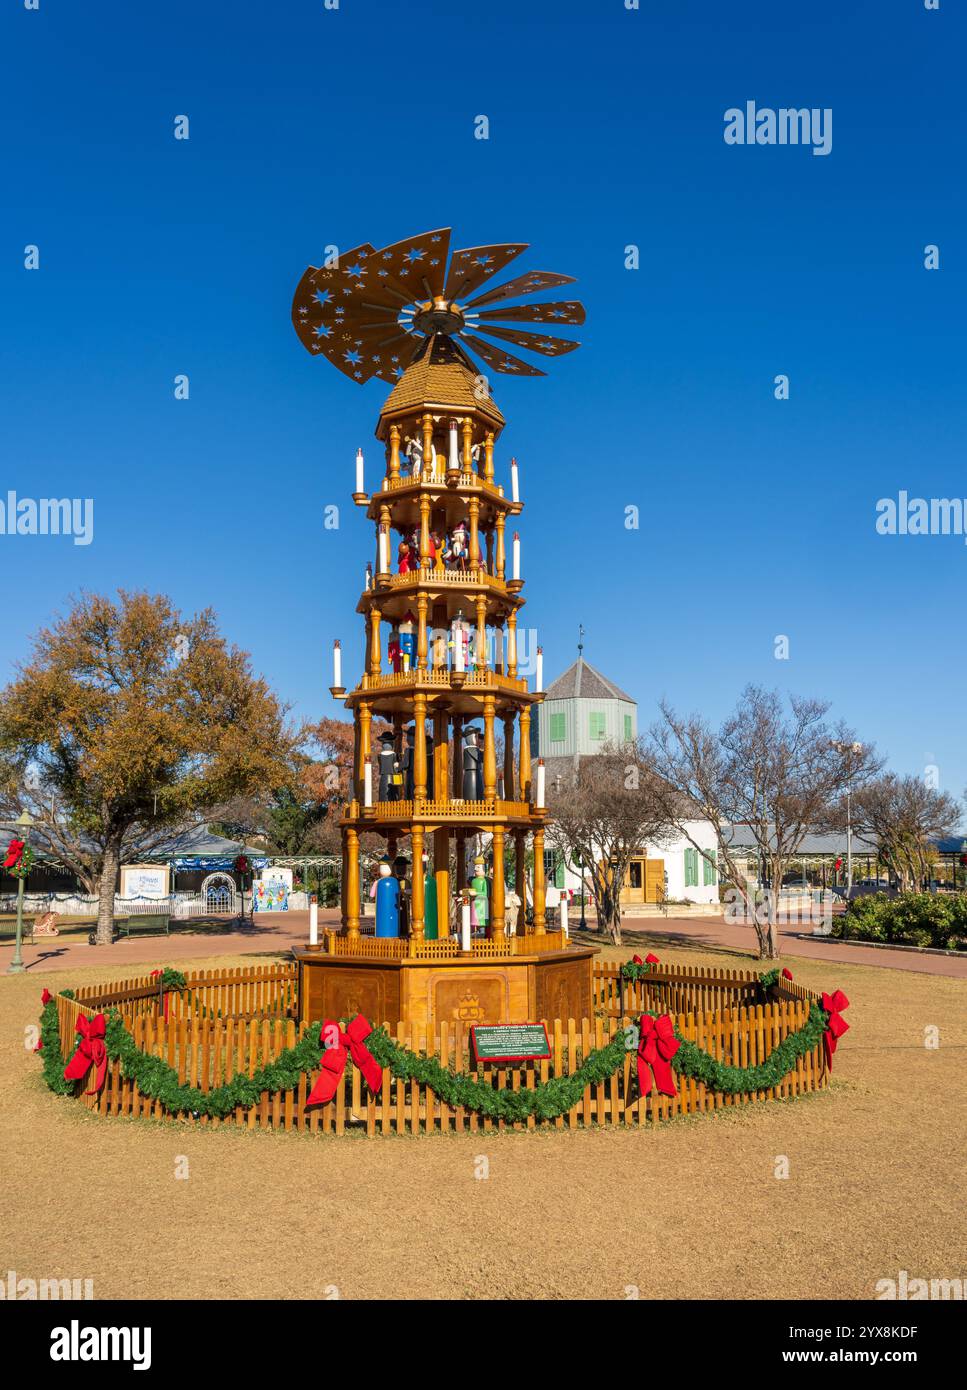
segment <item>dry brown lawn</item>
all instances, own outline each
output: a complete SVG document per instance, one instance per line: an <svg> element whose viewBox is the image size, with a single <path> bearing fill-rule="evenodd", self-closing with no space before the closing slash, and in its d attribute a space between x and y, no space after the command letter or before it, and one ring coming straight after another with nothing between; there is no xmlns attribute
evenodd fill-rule
<svg viewBox="0 0 967 1390"><path fill-rule="evenodd" d="M24 1028L37 1020L42 978L0 977L0 1276L93 1278L95 1297L188 1298L349 1298L626 1298L631 1286L644 1298L871 1298L880 1277L967 1277L964 1235L966 981L934 976L786 958L799 981L848 993L851 1030L838 1049L832 1088L825 1094L678 1120L658 1128L375 1139L205 1129L169 1122L101 1119L45 1090L38 1060L24 1049ZM748 968L747 956L676 948L667 959ZM60 988L104 976L103 967L58 973ZM940 1028L940 1049L924 1047L925 1028ZM474 1177L481 1154L489 1161L489 1178ZM180 1157L188 1159L189 1179L175 1178ZM220 964L252 963L252 957L218 957ZM790 1177L774 1176L784 1156ZM604 953L624 960L629 949Z"/></svg>

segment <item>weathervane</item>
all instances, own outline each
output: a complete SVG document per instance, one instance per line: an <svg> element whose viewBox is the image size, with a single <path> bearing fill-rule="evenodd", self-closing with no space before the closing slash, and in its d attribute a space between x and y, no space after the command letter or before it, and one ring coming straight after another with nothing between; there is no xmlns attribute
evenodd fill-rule
<svg viewBox="0 0 967 1390"><path fill-rule="evenodd" d="M321 355L359 384L375 376L393 385L435 340L445 339L456 356L477 375L479 371L471 352L497 373L532 376L546 375L541 369L503 349L502 341L548 357L562 355L580 346L576 341L520 329L515 323L575 326L584 323L585 310L577 300L491 307L499 303L574 282L574 277L535 270L478 294L480 287L528 248L526 243L497 244L454 251L448 261L450 228L418 234L380 250L365 243L339 256L338 264L306 269L296 290L292 310L293 325L307 351Z"/></svg>

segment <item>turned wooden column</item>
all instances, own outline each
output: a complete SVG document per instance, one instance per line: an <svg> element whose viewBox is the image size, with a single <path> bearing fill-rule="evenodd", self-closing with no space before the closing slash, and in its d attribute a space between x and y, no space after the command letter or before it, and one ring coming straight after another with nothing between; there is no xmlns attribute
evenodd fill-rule
<svg viewBox="0 0 967 1390"><path fill-rule="evenodd" d="M530 728L531 718L529 706L525 705L520 709L519 726L519 745L518 756L520 796L523 801L531 801L531 769Z"/></svg>
<svg viewBox="0 0 967 1390"><path fill-rule="evenodd" d="M422 417L423 451L423 460L421 478L428 477L432 469L432 444L433 422L432 414L426 412Z"/></svg>
<svg viewBox="0 0 967 1390"><path fill-rule="evenodd" d="M476 660L475 664L478 670L486 670L488 665L487 658L486 613L487 605L486 595L477 595L475 602L476 608Z"/></svg>
<svg viewBox="0 0 967 1390"><path fill-rule="evenodd" d="M399 450L400 440L400 430L398 425L394 423L390 426L389 435L390 450L389 467L389 475L391 479L398 479L400 475L400 454Z"/></svg>
<svg viewBox="0 0 967 1390"><path fill-rule="evenodd" d="M463 771L462 746L463 716L455 713L452 718L453 736L453 762L452 795L453 799L458 800L462 799Z"/></svg>
<svg viewBox="0 0 967 1390"><path fill-rule="evenodd" d="M515 858L515 892L520 901L519 914L517 924L518 931L522 931L523 925L526 920L526 833L522 831L515 831L514 836Z"/></svg>
<svg viewBox="0 0 967 1390"><path fill-rule="evenodd" d="M492 833L493 876L492 885L490 930L488 934L493 940L504 934L505 924L504 835L503 826L494 826Z"/></svg>
<svg viewBox="0 0 967 1390"><path fill-rule="evenodd" d="M345 926L348 939L357 940L360 934L360 893L359 870L359 837L355 828L347 827L345 835L344 873L346 877L345 892Z"/></svg>
<svg viewBox="0 0 967 1390"><path fill-rule="evenodd" d="M514 716L512 712L505 715L503 720L504 732L504 800L509 801L515 800L514 787Z"/></svg>
<svg viewBox="0 0 967 1390"><path fill-rule="evenodd" d="M473 421L467 416L462 423L462 439L463 443L462 458L462 473L468 476L472 474L472 439Z"/></svg>
<svg viewBox="0 0 967 1390"><path fill-rule="evenodd" d="M415 723L414 736L414 799L418 801L425 799L427 794L427 776L426 731L425 727L427 699L425 694L417 693L414 697L414 719Z"/></svg>
<svg viewBox="0 0 967 1390"><path fill-rule="evenodd" d="M358 782L358 790L357 794L360 801L364 801L365 791L365 766L366 760L371 758L371 705L367 702L361 702L359 706L359 717L358 721L359 735L359 756L357 776Z"/></svg>
<svg viewBox="0 0 967 1390"><path fill-rule="evenodd" d="M430 548L430 514L431 506L429 497L425 495L420 497L420 552L419 563L421 569L431 567Z"/></svg>
<svg viewBox="0 0 967 1390"><path fill-rule="evenodd" d="M505 580L506 559L505 546L505 517L502 512L497 516L496 525L496 545L495 568L495 578Z"/></svg>
<svg viewBox="0 0 967 1390"><path fill-rule="evenodd" d="M420 941L424 940L425 920L423 852L424 832L422 827L414 825L411 830L411 900L410 933L411 941Z"/></svg>
<svg viewBox="0 0 967 1390"><path fill-rule="evenodd" d="M485 445L484 478L486 482L493 484L494 476L494 462L493 457L495 436L492 430L485 433Z"/></svg>
<svg viewBox="0 0 967 1390"><path fill-rule="evenodd" d="M495 717L495 698L491 695L486 695L483 701L484 735L483 763L484 797L485 801L492 801L496 795L496 765L494 727Z"/></svg>
<svg viewBox="0 0 967 1390"><path fill-rule="evenodd" d="M468 508L470 525L469 540L469 568L471 573L477 574L480 568L479 519L479 500L476 496L470 499Z"/></svg>
<svg viewBox="0 0 967 1390"><path fill-rule="evenodd" d="M533 831L534 871L534 888L533 897L534 901L533 928L535 933L543 933L546 928L545 903L546 888L544 858L544 831L542 827Z"/></svg>
<svg viewBox="0 0 967 1390"><path fill-rule="evenodd" d="M417 644L417 670L424 673L427 669L428 643L427 638L427 620L428 598L426 594L420 593L417 599L418 621Z"/></svg>
<svg viewBox="0 0 967 1390"><path fill-rule="evenodd" d="M381 611L378 607L372 606L369 611L370 631L369 674L373 677L379 677L381 673L381 635L380 631Z"/></svg>
<svg viewBox="0 0 967 1390"><path fill-rule="evenodd" d="M514 678L517 674L517 640L516 636L517 620L517 611L512 609L507 619L507 642L506 669L509 677Z"/></svg>

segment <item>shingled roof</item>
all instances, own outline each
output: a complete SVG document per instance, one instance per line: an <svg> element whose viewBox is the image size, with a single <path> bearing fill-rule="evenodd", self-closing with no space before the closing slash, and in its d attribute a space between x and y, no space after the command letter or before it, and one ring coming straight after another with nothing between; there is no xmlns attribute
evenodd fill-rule
<svg viewBox="0 0 967 1390"><path fill-rule="evenodd" d="M436 334L418 358L402 375L382 408L378 436L382 437L382 417L391 417L415 407L436 408L459 411L469 410L485 417L499 429L505 424L504 418L491 398L479 392L479 375L470 370L467 359L445 335Z"/></svg>
<svg viewBox="0 0 967 1390"><path fill-rule="evenodd" d="M570 699L575 698L600 699L611 699L637 704L633 698L616 686L580 656L573 664L549 686L546 692L546 699Z"/></svg>

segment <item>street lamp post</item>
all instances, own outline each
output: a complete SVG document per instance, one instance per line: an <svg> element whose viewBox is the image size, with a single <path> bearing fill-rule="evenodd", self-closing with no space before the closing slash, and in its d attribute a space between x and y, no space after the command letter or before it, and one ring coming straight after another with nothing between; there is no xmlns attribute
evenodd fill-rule
<svg viewBox="0 0 967 1390"><path fill-rule="evenodd" d="M851 791L853 768L853 758L859 756L863 750L863 745L857 741L849 744L833 741L833 748L846 758L846 797L847 819L847 878L846 899L848 903L851 899L853 880L852 857Z"/></svg>
<svg viewBox="0 0 967 1390"><path fill-rule="evenodd" d="M22 954L23 922L23 905L25 886L25 874L21 872L18 876L15 952L7 973L23 973L25 969ZM19 838L23 841L25 854L29 841L29 834L34 822L27 811L23 810L15 823Z"/></svg>

